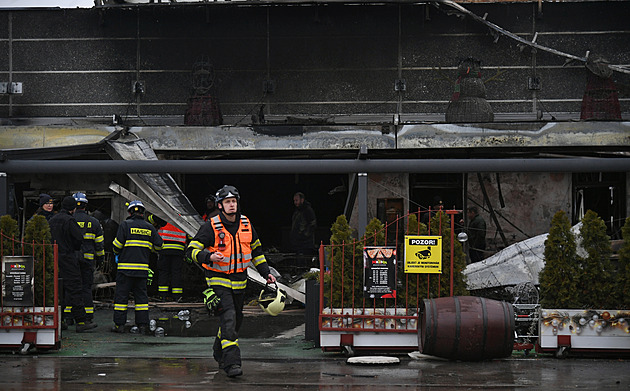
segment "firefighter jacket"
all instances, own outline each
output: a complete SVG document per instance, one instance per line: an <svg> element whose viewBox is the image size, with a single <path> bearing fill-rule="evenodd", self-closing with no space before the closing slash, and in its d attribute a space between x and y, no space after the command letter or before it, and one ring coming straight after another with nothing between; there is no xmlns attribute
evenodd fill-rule
<svg viewBox="0 0 630 391"><path fill-rule="evenodd" d="M76 209L74 216L83 233L83 241L81 247L81 251L83 259L91 262L96 259L102 261L104 257L104 242L103 231L99 221L95 218L89 215L82 209Z"/></svg>
<svg viewBox="0 0 630 391"><path fill-rule="evenodd" d="M131 277L148 277L149 264L151 252L156 252L161 250L163 242L154 226L144 220L141 215L134 214L120 224L113 246L114 253L118 255L118 272Z"/></svg>
<svg viewBox="0 0 630 391"><path fill-rule="evenodd" d="M82 236L82 232L75 219L67 210L63 209L52 217L49 222L52 240L58 245L58 252L61 257L75 256L81 247L83 237Z"/></svg>
<svg viewBox="0 0 630 391"><path fill-rule="evenodd" d="M196 262L200 263L206 270L206 277L211 287L223 287L235 290L245 289L247 281L247 267L251 265L255 266L259 273L265 278L269 275L269 267L262 251L262 247L255 230L246 216L237 216L236 222L229 222L222 213L218 215L213 217L201 227L188 246L187 251L187 256ZM210 262L210 255L215 252L221 253L225 258L220 262Z"/></svg>
<svg viewBox="0 0 630 391"><path fill-rule="evenodd" d="M158 233L163 241L163 245L160 254L171 255L184 255L186 245L186 241L187 237L186 233L173 225L169 223L165 223L167 224L158 229Z"/></svg>

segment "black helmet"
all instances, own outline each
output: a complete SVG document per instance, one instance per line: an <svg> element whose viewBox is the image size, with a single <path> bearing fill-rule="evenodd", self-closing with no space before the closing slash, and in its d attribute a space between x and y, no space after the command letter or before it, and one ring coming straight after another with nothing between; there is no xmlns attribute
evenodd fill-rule
<svg viewBox="0 0 630 391"><path fill-rule="evenodd" d="M209 195L205 198L205 202L206 204L211 201L211 202L216 203L216 199L215 195L211 195L213 194Z"/></svg>
<svg viewBox="0 0 630 391"><path fill-rule="evenodd" d="M220 203L223 200L227 198L234 197L239 201L240 200L240 196L238 191L234 186L228 185L224 185L223 187L216 192L216 203Z"/></svg>

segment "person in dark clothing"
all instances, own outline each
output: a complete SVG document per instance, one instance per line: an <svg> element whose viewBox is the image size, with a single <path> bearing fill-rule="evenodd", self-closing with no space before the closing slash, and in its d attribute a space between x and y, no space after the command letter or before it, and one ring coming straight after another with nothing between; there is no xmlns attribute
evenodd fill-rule
<svg viewBox="0 0 630 391"><path fill-rule="evenodd" d="M203 225L187 247L187 257L200 264L206 269L206 278L209 286L220 299L219 307L214 311L219 317L219 328L213 347L213 357L230 378L242 375L241 356L238 340L238 333L243 320L244 293L247 283L247 268L251 263L269 284L277 281L271 273L262 250L259 238L249 219L240 213L240 195L235 187L226 185L216 193L216 201L220 212Z"/></svg>
<svg viewBox="0 0 630 391"><path fill-rule="evenodd" d="M55 214L54 210L54 199L48 194L43 193L39 195L39 207L33 215L41 215L45 217L48 222Z"/></svg>
<svg viewBox="0 0 630 391"><path fill-rule="evenodd" d="M85 209L87 205L88 201L84 193L78 192L73 194L76 205L74 216L83 234L83 242L81 246L81 255L79 258L79 263L82 281L83 299L84 306L86 313L86 322L92 322L94 315L94 306L92 292L92 288L94 280L94 274L95 266L103 263L104 255L104 241L102 229L99 221L95 218L87 214ZM72 309L66 306L63 312L70 314Z"/></svg>
<svg viewBox="0 0 630 391"><path fill-rule="evenodd" d="M70 196L66 196L62 202L62 207L61 211L53 216L49 222L53 242L58 245L58 252L59 272L60 276L63 280L63 299L62 308L68 305L72 307L71 313L72 317L76 323L76 332L85 332L98 326L94 323L86 323L86 314L84 306L81 273L79 263L80 250L83 240L83 234L76 220L72 215L75 211L76 205L74 198Z"/></svg>
<svg viewBox="0 0 630 391"><path fill-rule="evenodd" d="M216 199L214 195L210 195L205 198L205 201L206 209L202 217L203 221L208 221L211 217L216 216L219 212L216 206Z"/></svg>
<svg viewBox="0 0 630 391"><path fill-rule="evenodd" d="M441 196L437 195L433 197L433 204L431 207L431 211L426 210L421 213L421 222L428 226L429 226L431 220L439 211L443 210L444 206L443 201Z"/></svg>
<svg viewBox="0 0 630 391"><path fill-rule="evenodd" d="M148 221L158 229L158 233L163 241L162 249L159 253L157 262L158 278L158 293L163 301L181 301L183 292L182 275L187 237L186 233L172 224L152 214L148 217Z"/></svg>
<svg viewBox="0 0 630 391"><path fill-rule="evenodd" d="M107 275L112 280L114 280L116 275L116 264L114 260L115 257L113 251L113 242L116 236L119 224L99 210L95 210L93 216L100 222L103 232L105 256L104 260L103 273Z"/></svg>
<svg viewBox="0 0 630 391"><path fill-rule="evenodd" d="M315 231L317 224L315 213L309 201L306 200L303 193L297 191L293 198L295 208L292 217L292 223L290 237L291 250L299 254L311 255L315 253Z"/></svg>
<svg viewBox="0 0 630 391"><path fill-rule="evenodd" d="M467 211L468 223L466 231L468 236L469 254L471 263L475 263L484 259L484 251L486 247L486 222L478 213L477 207L468 207Z"/></svg>
<svg viewBox="0 0 630 391"><path fill-rule="evenodd" d="M115 324L110 331L123 334L127 316L129 293L133 292L135 307L135 320L139 334L148 334L149 312L147 288L147 282L149 274L149 264L151 253L160 251L163 243L154 226L144 220L145 206L139 201L131 201L128 206L129 217L121 223L113 243L114 253L119 255L118 260L118 269L116 279L116 288L114 300L114 315L113 319Z"/></svg>

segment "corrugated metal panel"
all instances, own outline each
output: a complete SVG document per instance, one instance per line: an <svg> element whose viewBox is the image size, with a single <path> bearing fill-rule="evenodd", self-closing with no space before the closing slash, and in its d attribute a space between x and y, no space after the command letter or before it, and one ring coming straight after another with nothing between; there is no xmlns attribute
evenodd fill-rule
<svg viewBox="0 0 630 391"><path fill-rule="evenodd" d="M127 174L130 179L156 204L172 223L193 237L203 222L200 216L169 173L160 173L158 174ZM119 160L158 160L153 150L143 139L138 139L130 141L108 141L107 150L114 159Z"/></svg>

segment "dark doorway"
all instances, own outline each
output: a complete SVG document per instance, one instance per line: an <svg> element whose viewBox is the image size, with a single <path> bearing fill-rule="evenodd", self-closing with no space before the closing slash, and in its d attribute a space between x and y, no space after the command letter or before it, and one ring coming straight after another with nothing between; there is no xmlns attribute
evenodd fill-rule
<svg viewBox="0 0 630 391"><path fill-rule="evenodd" d="M347 175L318 175L273 175L269 174L251 175L202 175L184 175L183 190L195 208L202 214L204 209L204 200L207 195L214 194L216 190L226 184L234 185L240 191L242 212L251 219L265 249L274 248L282 252L288 252L288 241L293 209L293 194L299 191L304 193L307 201L311 203L317 218L316 242L328 244L330 237L330 228L338 216L343 214L347 195Z"/></svg>
<svg viewBox="0 0 630 391"><path fill-rule="evenodd" d="M434 207L438 198L441 199L444 209L463 209L463 203L462 198L463 180L461 174L420 174L410 174L410 211L417 211L418 207L422 212L430 207Z"/></svg>
<svg viewBox="0 0 630 391"><path fill-rule="evenodd" d="M589 210L596 212L604 221L607 227L607 234L613 239L621 239L621 227L624 225L626 213L626 174L618 172L609 172L605 173L577 173L573 174L573 210L572 223L575 224L579 222L583 213Z"/></svg>

